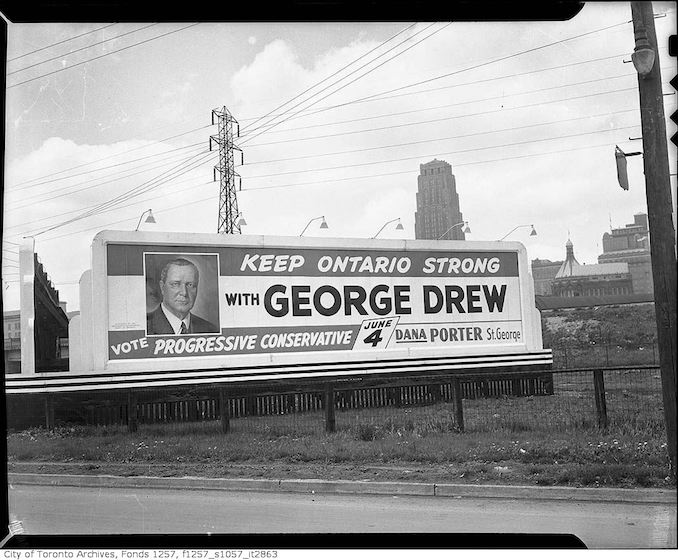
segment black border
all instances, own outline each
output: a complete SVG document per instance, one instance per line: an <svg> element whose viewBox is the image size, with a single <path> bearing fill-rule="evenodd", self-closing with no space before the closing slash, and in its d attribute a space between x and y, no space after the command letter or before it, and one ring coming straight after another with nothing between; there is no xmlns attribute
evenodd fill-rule
<svg viewBox="0 0 678 560"><path fill-rule="evenodd" d="M17 23L34 22L130 22L241 21L261 22L328 21L551 21L572 19L583 8L584 2L572 0L541 0L537 2L520 2L464 0L280 0L273 2L211 2L193 3L160 1L106 0L71 1L63 0L2 0L0 9L10 21Z"/></svg>
<svg viewBox="0 0 678 560"><path fill-rule="evenodd" d="M233 21L268 22L317 21L512 21L561 21L571 19L583 8L584 2L571 0L544 0L540 2L464 1L416 0L283 0L265 4L240 2L214 3L172 3L165 1L99 0L77 1L55 0L0 0L0 12L12 23L58 22ZM236 548L302 548L327 549L376 548L435 549L476 548L494 549L557 548L586 548L580 539L572 535L512 533L380 534L354 534L360 537L353 546L347 546L345 535L339 534L297 534L172 535L15 535L5 548ZM4 436L0 444L0 451L3 461L0 477L0 486L5 507L0 509L0 535L6 536L8 523L7 448ZM0 79L4 118L5 114L5 91L7 23L0 17L0 52L3 66ZM0 147L4 157L4 121L3 117ZM0 390L0 399L6 403L4 382ZM4 184L4 164L0 173ZM3 414L2 423L6 431L6 419Z"/></svg>

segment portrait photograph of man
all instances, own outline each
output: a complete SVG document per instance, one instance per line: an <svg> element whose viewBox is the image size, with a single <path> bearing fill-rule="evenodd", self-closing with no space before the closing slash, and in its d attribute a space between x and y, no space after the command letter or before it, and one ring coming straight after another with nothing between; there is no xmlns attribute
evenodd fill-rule
<svg viewBox="0 0 678 560"><path fill-rule="evenodd" d="M220 333L217 300L218 276L218 256L199 254L169 254L145 253L145 260L147 324L146 335L175 335Z"/></svg>

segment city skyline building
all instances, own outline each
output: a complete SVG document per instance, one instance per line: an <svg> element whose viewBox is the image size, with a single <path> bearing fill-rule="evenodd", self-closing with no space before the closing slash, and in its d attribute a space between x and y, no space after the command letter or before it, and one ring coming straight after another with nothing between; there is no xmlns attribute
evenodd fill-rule
<svg viewBox="0 0 678 560"><path fill-rule="evenodd" d="M602 237L603 253L598 256L598 263L627 263L632 280L634 293L643 293L654 294L650 245L648 217L646 213L639 213L634 215L634 222L622 228L611 228L610 232L604 233Z"/></svg>
<svg viewBox="0 0 678 560"><path fill-rule="evenodd" d="M566 257L555 276L552 285L553 295L564 297L624 295L633 294L632 282L628 264L623 262L614 262L599 264L583 265L578 262L574 254L573 242L568 238L566 245Z"/></svg>
<svg viewBox="0 0 678 560"><path fill-rule="evenodd" d="M442 239L465 240L463 226L453 227L464 222L463 216L460 210L459 196L456 190L456 179L452 171L450 164L441 160L435 159L427 163L420 165L420 173L418 177L418 188L416 196L415 228L415 239Z"/></svg>

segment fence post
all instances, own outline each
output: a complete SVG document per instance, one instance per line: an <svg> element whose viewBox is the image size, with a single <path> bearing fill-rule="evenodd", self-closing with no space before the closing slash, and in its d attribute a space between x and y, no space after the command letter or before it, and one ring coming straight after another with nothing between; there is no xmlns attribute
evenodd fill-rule
<svg viewBox="0 0 678 560"><path fill-rule="evenodd" d="M325 389L324 401L325 409L325 426L326 432L336 432L335 404L334 399L334 391L332 385L327 385Z"/></svg>
<svg viewBox="0 0 678 560"><path fill-rule="evenodd" d="M45 398L45 425L47 430L52 430L55 426L55 412L54 397L51 395L47 395Z"/></svg>
<svg viewBox="0 0 678 560"><path fill-rule="evenodd" d="M599 428L607 428L608 422L605 393L603 370L594 370L593 374L594 386L595 402L598 420L598 424Z"/></svg>
<svg viewBox="0 0 678 560"><path fill-rule="evenodd" d="M521 382L520 378L512 378L511 381L512 391L512 395L518 397L522 396Z"/></svg>
<svg viewBox="0 0 678 560"><path fill-rule="evenodd" d="M127 415L128 431L132 433L136 432L138 427L137 418L137 396L134 391L130 390L128 393L127 406Z"/></svg>
<svg viewBox="0 0 678 560"><path fill-rule="evenodd" d="M219 412L221 425L221 429L222 433L228 433L230 428L230 415L226 393L225 389L221 388L219 391Z"/></svg>
<svg viewBox="0 0 678 560"><path fill-rule="evenodd" d="M458 431L463 432L465 428L464 426L463 407L463 403L461 387L460 380L455 377L452 381L454 403L455 415L455 421Z"/></svg>
<svg viewBox="0 0 678 560"><path fill-rule="evenodd" d="M248 394L245 398L245 410L247 416L255 416L257 411L256 410L256 395L252 395Z"/></svg>

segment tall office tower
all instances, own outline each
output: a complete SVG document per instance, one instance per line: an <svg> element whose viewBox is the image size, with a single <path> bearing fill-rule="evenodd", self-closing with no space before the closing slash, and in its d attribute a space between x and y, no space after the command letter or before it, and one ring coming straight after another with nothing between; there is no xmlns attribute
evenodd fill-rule
<svg viewBox="0 0 678 560"><path fill-rule="evenodd" d="M456 189L456 182L449 163L435 159L433 161L420 165L420 174L418 178L418 191L416 195L417 209L415 213L415 239L444 239L465 240L463 225L454 226L463 222L463 218L459 205L459 199Z"/></svg>

